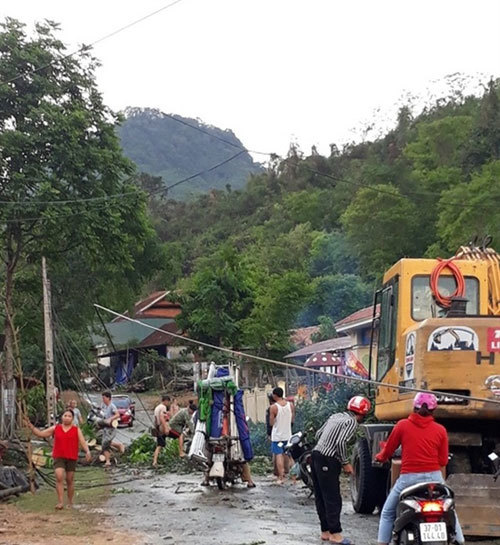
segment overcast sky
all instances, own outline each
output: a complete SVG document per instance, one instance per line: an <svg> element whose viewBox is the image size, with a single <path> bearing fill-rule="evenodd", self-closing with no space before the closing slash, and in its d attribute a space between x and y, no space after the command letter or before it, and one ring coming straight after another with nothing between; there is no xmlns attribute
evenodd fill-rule
<svg viewBox="0 0 500 545"><path fill-rule="evenodd" d="M166 112L194 117L223 128L231 128L248 148L285 154L291 140L297 141L306 152L313 143L325 154L331 142L342 143L352 138L354 129L381 117L374 111L390 112L407 90L421 94L427 87L436 88L436 81L451 73L500 75L500 0L343 0L183 0L175 6L95 46L94 53L104 64L98 74L98 82L108 105L117 110L127 106L154 107ZM12 16L30 24L46 17L62 23L62 39L71 46L91 42L144 15L168 4L168 0L85 0L0 0L0 17Z"/></svg>

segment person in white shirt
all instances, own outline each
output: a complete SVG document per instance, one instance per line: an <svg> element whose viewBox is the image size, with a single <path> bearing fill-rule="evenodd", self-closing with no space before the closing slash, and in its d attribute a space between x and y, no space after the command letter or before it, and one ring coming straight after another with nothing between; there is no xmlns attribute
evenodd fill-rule
<svg viewBox="0 0 500 545"><path fill-rule="evenodd" d="M271 406L269 415L270 419L270 426L272 426L271 438L272 444L272 452L275 457L276 467L278 480L277 481L278 484L283 484L285 476L285 472L288 468L288 457L284 452L284 448L292 434L292 425L295 415L293 405L283 398L284 393L282 388L277 387L272 392L275 403Z"/></svg>

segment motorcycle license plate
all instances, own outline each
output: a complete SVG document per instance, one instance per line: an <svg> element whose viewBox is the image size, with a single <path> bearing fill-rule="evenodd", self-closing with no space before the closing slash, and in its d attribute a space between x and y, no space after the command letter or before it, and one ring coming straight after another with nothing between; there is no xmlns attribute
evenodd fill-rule
<svg viewBox="0 0 500 545"><path fill-rule="evenodd" d="M220 453L217 453L213 454L213 462L224 462L225 455Z"/></svg>
<svg viewBox="0 0 500 545"><path fill-rule="evenodd" d="M447 530L445 522L436 522L434 523L420 523L419 527L420 531L420 537L422 542L436 542L447 541Z"/></svg>

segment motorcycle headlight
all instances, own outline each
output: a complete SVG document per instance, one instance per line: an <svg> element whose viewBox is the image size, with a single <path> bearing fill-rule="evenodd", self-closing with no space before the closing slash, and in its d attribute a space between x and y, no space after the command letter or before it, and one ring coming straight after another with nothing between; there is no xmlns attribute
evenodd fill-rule
<svg viewBox="0 0 500 545"><path fill-rule="evenodd" d="M132 413L130 409L126 411L125 414L127 416L131 416L132 414Z"/></svg>

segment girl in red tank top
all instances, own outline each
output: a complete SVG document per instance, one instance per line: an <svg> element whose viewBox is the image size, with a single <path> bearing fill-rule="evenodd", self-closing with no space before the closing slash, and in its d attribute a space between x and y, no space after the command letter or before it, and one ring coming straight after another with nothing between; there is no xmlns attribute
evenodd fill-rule
<svg viewBox="0 0 500 545"><path fill-rule="evenodd" d="M53 437L54 441L52 454L54 461L54 466L56 481L56 491L58 499L56 509L63 509L64 477L66 477L66 483L69 507L72 507L74 492L74 476L80 445L85 452L87 461L91 461L90 451L86 441L79 427L73 425L74 415L72 409L66 409L63 414L61 419L61 423L43 430L39 430L31 422L27 421L29 427L36 436L44 438Z"/></svg>

